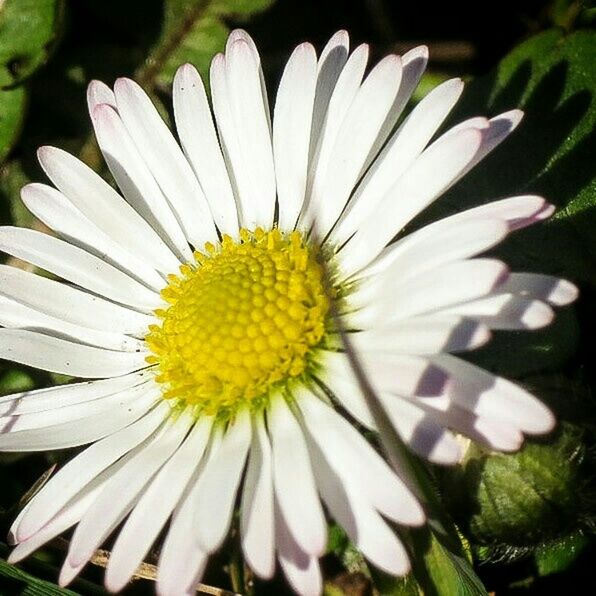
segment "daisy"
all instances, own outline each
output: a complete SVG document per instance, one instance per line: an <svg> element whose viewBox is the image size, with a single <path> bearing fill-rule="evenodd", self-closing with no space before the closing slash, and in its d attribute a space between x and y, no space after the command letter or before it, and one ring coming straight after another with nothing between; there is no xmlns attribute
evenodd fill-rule
<svg viewBox="0 0 596 596"><path fill-rule="evenodd" d="M119 79L112 90L98 81L89 85L88 104L98 142L121 194L73 156L51 146L39 149L39 161L55 187L34 183L22 189L24 204L57 235L13 227L0 228L0 250L53 274L63 281L0 265L0 358L89 380L0 397L0 449L7 451L53 450L92 444L60 469L23 509L11 528L12 563L74 526L59 584L67 585L118 527L104 579L109 591L122 590L161 534L156 591L164 595L192 594L210 555L225 542L239 501L239 534L245 559L257 576L270 579L278 562L294 591L304 595L321 593L319 558L326 550L327 518L335 519L370 563L390 574L406 575L411 565L393 524L417 526L425 522L424 511L408 486L360 433L376 426L338 333L345 328L377 397L399 436L415 452L438 464L453 464L461 458L457 432L491 449L510 451L520 448L524 434L547 433L555 424L549 409L524 390L451 354L484 345L493 329L533 329L551 322L552 306L571 303L577 292L569 282L537 274L512 273L496 258L477 257L503 240L510 232L546 218L554 209L538 196L509 197L438 221L405 236L399 231L515 129L522 116L517 109L491 119L473 118L440 135L436 133L463 91L458 78L438 86L400 123L400 116L428 61L426 47L384 58L366 73L369 49L364 43L350 53L347 33L335 34L319 56L308 42L297 47L283 71L271 120L258 52L245 31L234 31L210 67L211 107L195 67L183 65L173 83L174 115L180 146L145 93L131 80Z"/></svg>

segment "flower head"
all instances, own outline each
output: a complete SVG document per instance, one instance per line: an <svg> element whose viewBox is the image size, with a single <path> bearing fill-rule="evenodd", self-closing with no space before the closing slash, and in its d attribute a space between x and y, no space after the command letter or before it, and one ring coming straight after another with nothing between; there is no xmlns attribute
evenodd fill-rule
<svg viewBox="0 0 596 596"><path fill-rule="evenodd" d="M311 44L298 45L284 69L271 119L257 50L247 33L235 30L211 67L212 109L196 69L184 64L174 78L173 101L180 147L147 96L133 80L119 79L112 90L98 81L89 85L88 102L97 140L121 194L76 158L54 147L41 147L38 158L55 187L32 183L21 191L26 206L61 238L22 228L0 228L0 249L57 276L61 281L0 265L0 357L44 369L93 380L0 397L0 448L7 451L30 451L91 445L61 468L24 508L11 528L12 562L21 559L57 535L76 525L60 578L62 585L72 580L111 533L120 526L106 571L106 585L112 592L123 588L165 527L158 568L158 593L188 594L201 576L209 556L226 540L239 494L241 543L246 560L258 577L271 578L277 559L294 590L305 595L322 591L318 560L326 546L327 516L335 519L370 562L390 574L403 575L411 568L406 551L390 524L420 525L426 515L411 491L358 430L376 426L341 340L346 332L375 393L400 437L412 450L438 464L456 463L462 454L454 430L490 448L507 451L518 449L525 434L547 433L555 421L547 408L524 390L451 354L484 345L493 329L533 329L551 322L552 306L572 302L577 292L570 282L535 274L512 273L496 258L476 257L502 241L510 232L548 217L553 209L539 196L518 196L483 205L403 235L402 229L516 128L522 113L513 111L489 120L475 117L434 138L462 91L462 81L452 79L433 90L402 122L399 118L426 65L426 48L384 58L365 75L369 49L363 44L349 54L347 33L336 33L318 58Z"/></svg>

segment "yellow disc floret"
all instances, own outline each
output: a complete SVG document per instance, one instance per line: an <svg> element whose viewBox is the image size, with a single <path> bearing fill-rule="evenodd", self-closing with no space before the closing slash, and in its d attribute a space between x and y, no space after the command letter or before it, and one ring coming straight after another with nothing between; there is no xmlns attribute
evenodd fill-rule
<svg viewBox="0 0 596 596"><path fill-rule="evenodd" d="M170 275L161 296L169 306L156 312L162 324L151 326L145 339L152 353L147 362L157 365L157 379L164 387L164 397L186 405L195 405L207 413L214 414L233 411L242 404L259 406L265 403L270 391L303 374L309 365L313 350L324 338L329 304L324 289L322 273L315 249L309 246L300 232L283 233L276 229L266 232L259 228L252 232L242 229L240 242L225 235L219 246L205 245L205 253L195 252L195 261L181 266L179 275Z"/></svg>

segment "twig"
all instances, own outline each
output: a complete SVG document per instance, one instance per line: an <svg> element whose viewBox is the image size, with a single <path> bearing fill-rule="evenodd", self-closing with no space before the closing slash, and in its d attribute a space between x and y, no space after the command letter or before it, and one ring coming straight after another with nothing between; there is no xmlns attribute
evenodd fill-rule
<svg viewBox="0 0 596 596"><path fill-rule="evenodd" d="M147 58L143 66L138 69L134 78L143 86L153 88L155 82L154 80L171 54L172 54L183 39L190 31L196 22L201 16L208 4L208 0L203 0L198 2L190 9L185 17L181 22L157 48L154 53Z"/></svg>
<svg viewBox="0 0 596 596"><path fill-rule="evenodd" d="M157 566L149 563L143 562L132 576L132 580L141 579L155 581L157 577ZM213 596L241 596L233 592L201 583L199 583L195 589L200 593L209 594ZM101 549L98 549L90 560L92 564L103 567L107 566L110 556L110 551Z"/></svg>
<svg viewBox="0 0 596 596"><path fill-rule="evenodd" d="M477 51L475 45L467 41L462 40L430 41L421 40L417 41L399 42L392 45L391 50L399 54L403 54L411 48L421 44L427 45L429 49L429 57L431 62L448 63L457 63L468 62L472 60L476 57Z"/></svg>

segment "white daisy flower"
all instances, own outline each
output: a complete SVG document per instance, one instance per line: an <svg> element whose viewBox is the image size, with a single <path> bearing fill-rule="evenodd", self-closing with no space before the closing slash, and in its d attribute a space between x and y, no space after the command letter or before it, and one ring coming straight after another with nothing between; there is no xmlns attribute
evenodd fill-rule
<svg viewBox="0 0 596 596"><path fill-rule="evenodd" d="M0 265L0 357L37 368L92 380L0 397L0 450L35 451L91 445L61 468L24 508L11 528L14 563L75 525L59 583L68 585L115 529L119 528L104 577L108 590L122 590L165 527L158 565L157 592L164 595L191 594L210 556L225 541L239 499L241 544L247 562L258 577L271 578L278 561L294 591L311 596L323 589L318 559L326 550L328 516L336 520L367 559L385 572L401 576L410 570L409 558L391 523L418 526L426 519L418 500L358 430L375 426L331 316L330 299L396 432L413 451L439 464L454 464L461 457L456 431L492 449L516 451L526 434L547 433L555 423L549 410L528 392L452 355L485 344L492 329L533 329L551 322L552 306L570 303L577 294L572 283L542 275L512 273L497 259L477 256L502 241L510 232L548 217L554 209L538 196L508 197L442 220L395 240L405 226L514 130L522 115L517 109L494 118L471 118L436 138L436 133L461 94L463 83L456 78L437 87L394 129L427 63L426 47L384 58L367 73L368 45L349 51L347 33L336 33L318 57L308 42L297 47L282 73L271 122L259 56L249 35L235 30L211 67L212 110L196 68L184 64L174 79L173 102L179 145L145 93L131 80L119 79L112 90L96 81L88 89L89 107L98 142L121 194L76 158L52 146L39 149L40 163L55 186L28 184L21 193L26 206L61 238L14 226L0 228L0 249L57 276L62 282L9 266ZM332 288L327 291L321 259L326 262Z"/></svg>

